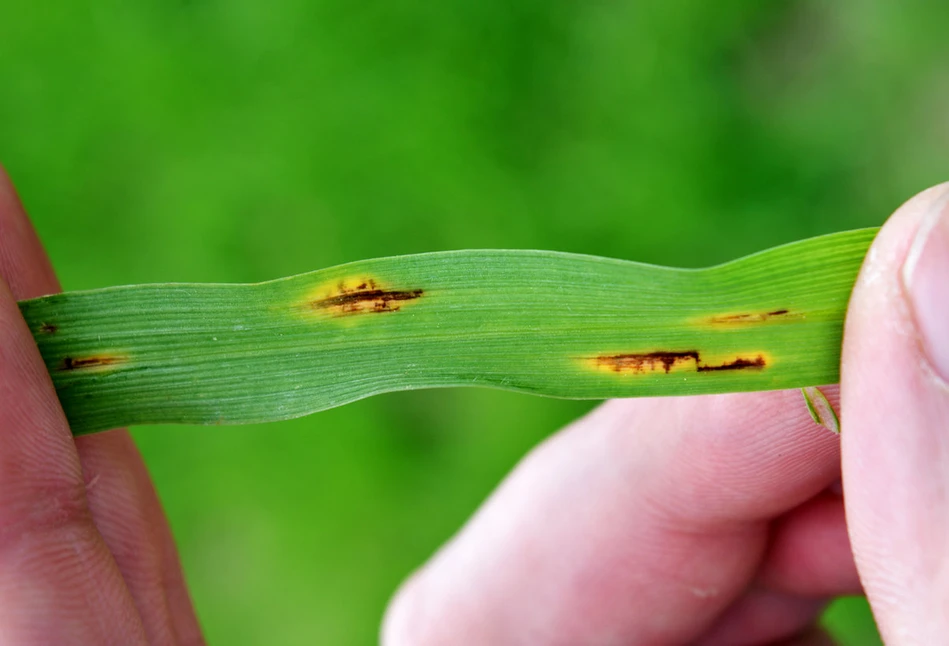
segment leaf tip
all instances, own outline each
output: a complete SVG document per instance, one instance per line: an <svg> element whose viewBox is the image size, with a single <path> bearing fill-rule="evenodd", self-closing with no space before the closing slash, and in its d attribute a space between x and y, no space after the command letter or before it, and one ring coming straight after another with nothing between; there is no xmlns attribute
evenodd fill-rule
<svg viewBox="0 0 949 646"><path fill-rule="evenodd" d="M820 424L834 433L839 435L840 431L840 426L839 419L834 409L822 391L815 387L806 387L801 389L807 409L815 423Z"/></svg>

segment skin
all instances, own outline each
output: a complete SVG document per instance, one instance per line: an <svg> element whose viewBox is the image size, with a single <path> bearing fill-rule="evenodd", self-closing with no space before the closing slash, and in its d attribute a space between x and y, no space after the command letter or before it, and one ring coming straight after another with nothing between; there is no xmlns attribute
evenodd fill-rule
<svg viewBox="0 0 949 646"><path fill-rule="evenodd" d="M52 293L60 289L49 261L8 180L0 170L0 403L0 644L13 644L192 645L204 643L185 583L172 536L146 468L129 434L124 429L73 439L35 344L16 306L16 300Z"/></svg>
<svg viewBox="0 0 949 646"><path fill-rule="evenodd" d="M925 215L949 190L944 184L914 198L889 219L867 259L848 311L840 387L824 391L841 412L842 440L811 421L798 391L683 398L610 401L533 450L456 536L403 584L389 605L381 631L386 646L453 644L723 644L831 644L812 626L828 599L866 591L887 644L933 644L949 632L949 568L943 567L949 529L949 433L949 388L929 363L905 298L900 268ZM50 264L7 178L0 172L0 492L0 644L203 644L168 524L139 453L124 429L73 439L40 357L15 302L59 290Z"/></svg>

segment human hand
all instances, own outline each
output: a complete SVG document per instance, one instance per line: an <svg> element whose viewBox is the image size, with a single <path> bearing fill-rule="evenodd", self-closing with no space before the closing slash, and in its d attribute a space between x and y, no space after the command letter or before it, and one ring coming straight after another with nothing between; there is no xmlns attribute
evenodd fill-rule
<svg viewBox="0 0 949 646"><path fill-rule="evenodd" d="M126 430L73 438L38 350L17 308L16 301L60 290L50 264L4 173L0 174L0 403L0 644L195 645L203 643L169 527L141 457Z"/></svg>
<svg viewBox="0 0 949 646"><path fill-rule="evenodd" d="M869 252L849 306L843 350L841 389L825 389L833 405L841 405L842 440L812 422L797 391L667 399L611 400L532 451L466 526L402 587L390 604L382 630L386 646L453 644L531 645L684 644L737 646L769 643L830 644L813 626L828 598L865 591L887 644L944 644L949 626L949 388L949 183L914 197L891 218ZM842 465L844 498L835 492ZM917 232L929 233L929 243L914 242Z"/></svg>

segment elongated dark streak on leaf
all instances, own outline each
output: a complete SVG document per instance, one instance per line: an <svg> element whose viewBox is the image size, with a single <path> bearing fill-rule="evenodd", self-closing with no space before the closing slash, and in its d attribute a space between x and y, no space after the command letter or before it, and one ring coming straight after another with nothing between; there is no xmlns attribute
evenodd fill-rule
<svg viewBox="0 0 949 646"><path fill-rule="evenodd" d="M59 365L57 370L64 371L83 370L116 366L128 362L127 357L116 355L95 355L97 356L77 357L73 357L69 356L65 357Z"/></svg>
<svg viewBox="0 0 949 646"><path fill-rule="evenodd" d="M361 310L363 305L370 304L374 312L387 311L395 311L399 307L390 305L394 301L403 301L417 299L423 294L423 290L419 289L402 291L387 291L376 289L344 294L316 301L312 305L318 309L341 308L344 312L351 308L355 310Z"/></svg>
<svg viewBox="0 0 949 646"><path fill-rule="evenodd" d="M592 361L596 367L611 369L613 372L643 374L647 372L657 372L660 368L667 374L680 364L695 365L695 372L712 372L749 369L765 369L767 362L763 354L759 354L753 358L739 357L732 361L716 365L707 365L702 363L699 351L689 351L658 351L647 353L633 353L596 356Z"/></svg>
<svg viewBox="0 0 949 646"><path fill-rule="evenodd" d="M738 358L733 361L719 365L705 365L697 364L697 372L705 372L746 369L762 369L766 367L766 362L763 355L759 355L753 359Z"/></svg>
<svg viewBox="0 0 949 646"><path fill-rule="evenodd" d="M676 352L666 351L650 352L652 353L604 355L595 357L593 361L599 367L605 367L617 372L631 372L640 373L657 371L661 367L667 375L672 368L682 362L694 361L697 366L700 359L699 353L695 351Z"/></svg>
<svg viewBox="0 0 949 646"><path fill-rule="evenodd" d="M355 281L340 281L318 298L310 300L311 309L327 312L337 317L368 313L385 313L398 311L401 307L401 303L418 299L425 293L423 289L397 290L380 288L375 279L366 278Z"/></svg>
<svg viewBox="0 0 949 646"><path fill-rule="evenodd" d="M775 310L766 312L758 312L717 315L706 319L707 323L714 325L748 324L772 322L793 320L806 318L804 314L799 312L794 312L785 308Z"/></svg>

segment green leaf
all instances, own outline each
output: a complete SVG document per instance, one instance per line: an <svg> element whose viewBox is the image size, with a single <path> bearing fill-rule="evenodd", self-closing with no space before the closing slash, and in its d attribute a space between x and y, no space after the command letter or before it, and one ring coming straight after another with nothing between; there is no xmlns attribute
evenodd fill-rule
<svg viewBox="0 0 949 646"><path fill-rule="evenodd" d="M674 269L604 258L543 251L468 250L366 260L260 284L153 284L59 294L21 302L19 306L34 335L75 434L126 425L166 423L235 424L292 418L386 391L468 385L493 387L565 398L594 398L693 394L796 388L837 382L844 313L855 278L876 229L860 229L797 242L708 269Z"/></svg>

